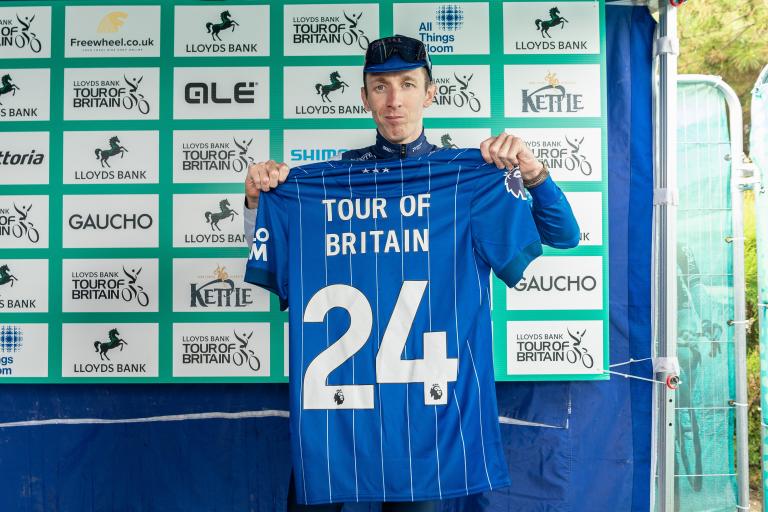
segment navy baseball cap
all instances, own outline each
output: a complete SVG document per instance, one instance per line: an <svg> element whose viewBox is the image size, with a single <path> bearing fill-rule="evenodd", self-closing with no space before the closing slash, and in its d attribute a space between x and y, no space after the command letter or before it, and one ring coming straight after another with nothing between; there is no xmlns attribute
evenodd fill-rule
<svg viewBox="0 0 768 512"><path fill-rule="evenodd" d="M365 56L364 72L384 72L415 69L426 67L430 80L432 79L432 65L424 45L420 40L401 35L395 35L372 41L368 46Z"/></svg>

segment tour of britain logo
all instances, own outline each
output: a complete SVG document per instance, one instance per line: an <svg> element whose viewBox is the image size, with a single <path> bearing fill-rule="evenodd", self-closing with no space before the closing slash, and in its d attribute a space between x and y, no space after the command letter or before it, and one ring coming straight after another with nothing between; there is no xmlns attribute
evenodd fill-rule
<svg viewBox="0 0 768 512"><path fill-rule="evenodd" d="M67 6L65 14L65 57L160 57L160 6L140 6L122 5L118 6Z"/></svg>
<svg viewBox="0 0 768 512"><path fill-rule="evenodd" d="M175 6L174 54L178 57L219 55L240 56L269 56L270 5L247 5L211 6Z"/></svg>
<svg viewBox="0 0 768 512"><path fill-rule="evenodd" d="M210 376L269 376L270 328L269 323L207 324L189 324L175 323L173 327L174 347L173 376Z"/></svg>
<svg viewBox="0 0 768 512"><path fill-rule="evenodd" d="M158 131L99 131L95 132L85 131L64 132L64 184L139 183L157 183L159 172L158 150L159 146Z"/></svg>
<svg viewBox="0 0 768 512"><path fill-rule="evenodd" d="M220 182L242 183L248 166L258 161L268 160L269 148L269 130L242 130L208 131L177 130L173 132L174 174L174 183L197 183Z"/></svg>
<svg viewBox="0 0 768 512"><path fill-rule="evenodd" d="M599 128L573 128L561 130L522 128L510 128L505 131L522 137L537 159L545 163L556 181L600 181L602 176L601 167L601 133Z"/></svg>
<svg viewBox="0 0 768 512"><path fill-rule="evenodd" d="M0 247L7 248L48 248L48 196L0 196Z"/></svg>
<svg viewBox="0 0 768 512"><path fill-rule="evenodd" d="M117 312L121 311L154 312L158 310L157 298L158 278L157 259L113 259L97 260L85 259L81 260L67 259L63 262L62 280L63 312Z"/></svg>
<svg viewBox="0 0 768 512"><path fill-rule="evenodd" d="M32 8L16 7L0 8L0 51L4 58L50 58L51 7L37 6Z"/></svg>
<svg viewBox="0 0 768 512"><path fill-rule="evenodd" d="M48 312L48 261L41 259L0 259L0 312Z"/></svg>
<svg viewBox="0 0 768 512"><path fill-rule="evenodd" d="M66 120L158 119L159 83L159 68L67 68L64 72L65 89L64 94L64 116Z"/></svg>
<svg viewBox="0 0 768 512"><path fill-rule="evenodd" d="M601 82L599 65L506 65L505 70L505 115L509 117L599 117L601 112Z"/></svg>
<svg viewBox="0 0 768 512"><path fill-rule="evenodd" d="M378 38L378 4L329 4L327 5L286 5L284 20L284 52L286 56L303 55L360 55L366 50L369 42Z"/></svg>
<svg viewBox="0 0 768 512"><path fill-rule="evenodd" d="M603 322L598 320L573 320L540 322L532 321L507 321L508 369L509 374L578 374L603 373Z"/></svg>
<svg viewBox="0 0 768 512"><path fill-rule="evenodd" d="M328 67L309 66L305 67L284 67L284 118L369 118L370 114L365 109L360 99L359 91L363 84L360 69L352 66L344 67Z"/></svg>
<svg viewBox="0 0 768 512"><path fill-rule="evenodd" d="M422 41L430 55L451 54L489 54L488 3L433 4L429 3L395 3L393 9L393 18L394 32L410 36Z"/></svg>
<svg viewBox="0 0 768 512"><path fill-rule="evenodd" d="M40 132L4 132L0 138L0 184L49 184L49 131Z"/></svg>
<svg viewBox="0 0 768 512"><path fill-rule="evenodd" d="M241 259L233 258L211 260L207 259L175 258L173 262L174 272L174 311L240 311L244 310L257 311L269 311L269 293L259 287L243 282L245 262Z"/></svg>
<svg viewBox="0 0 768 512"><path fill-rule="evenodd" d="M50 112L50 69L6 69L0 68L0 121L41 120L48 120Z"/></svg>
<svg viewBox="0 0 768 512"><path fill-rule="evenodd" d="M237 209L241 209L242 195L234 194L175 194L173 198L173 217L174 247L242 247L246 245L245 238L242 228L243 224L241 216Z"/></svg>
<svg viewBox="0 0 768 512"><path fill-rule="evenodd" d="M507 310L601 310L603 306L603 256L543 256L538 258L526 268L523 276L515 286L507 289Z"/></svg>
<svg viewBox="0 0 768 512"><path fill-rule="evenodd" d="M515 2L514 4L505 3L503 7L504 29L504 52L510 54L594 54L600 52L599 4L592 2L560 2L552 4L537 2Z"/></svg>
<svg viewBox="0 0 768 512"><path fill-rule="evenodd" d="M487 66L452 66L439 70L435 69L434 83L437 89L433 104L425 110L425 116L432 117L486 117L490 115L489 101L490 95L489 70Z"/></svg>
<svg viewBox="0 0 768 512"><path fill-rule="evenodd" d="M156 377L158 373L158 324L143 324L139 323L125 324L66 324L62 324L62 377Z"/></svg>

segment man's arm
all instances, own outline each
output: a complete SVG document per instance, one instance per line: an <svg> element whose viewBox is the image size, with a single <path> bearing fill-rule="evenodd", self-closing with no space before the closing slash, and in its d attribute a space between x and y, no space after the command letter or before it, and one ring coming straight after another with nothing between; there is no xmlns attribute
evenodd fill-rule
<svg viewBox="0 0 768 512"><path fill-rule="evenodd" d="M268 191L283 183L287 177L289 172L289 167L284 163L278 163L273 160L256 163L249 166L247 175L245 181L245 198L243 212L244 231L246 243L250 248L255 227L258 202L260 193Z"/></svg>
<svg viewBox="0 0 768 512"><path fill-rule="evenodd" d="M250 247L253 241L253 236L255 227L257 210L256 208L249 208L249 203L247 195L244 202L243 210L243 214L244 230L246 245Z"/></svg>

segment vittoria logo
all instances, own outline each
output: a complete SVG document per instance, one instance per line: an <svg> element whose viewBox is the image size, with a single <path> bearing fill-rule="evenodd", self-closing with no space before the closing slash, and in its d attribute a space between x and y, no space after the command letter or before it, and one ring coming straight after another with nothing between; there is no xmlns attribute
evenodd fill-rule
<svg viewBox="0 0 768 512"><path fill-rule="evenodd" d="M34 31L32 26L36 16L33 12L31 15L15 13L15 21L0 17L0 49L14 47L20 49L26 49L35 54L39 54L42 49L42 43Z"/></svg>
<svg viewBox="0 0 768 512"><path fill-rule="evenodd" d="M576 113L584 110L583 101L583 95L576 93L569 93L563 84L561 84L555 73L550 72L544 77L545 85L534 90L524 89L521 92L522 98L522 111L536 113L540 112L557 113Z"/></svg>
<svg viewBox="0 0 768 512"><path fill-rule="evenodd" d="M30 132L4 132L0 138L0 184L48 184L49 160L48 156L49 144L49 135L48 131Z"/></svg>
<svg viewBox="0 0 768 512"><path fill-rule="evenodd" d="M42 165L45 159L45 155L41 153L36 153L36 149L31 149L29 153L16 153L9 151L4 151L0 150L0 165L10 165L14 166L21 165Z"/></svg>

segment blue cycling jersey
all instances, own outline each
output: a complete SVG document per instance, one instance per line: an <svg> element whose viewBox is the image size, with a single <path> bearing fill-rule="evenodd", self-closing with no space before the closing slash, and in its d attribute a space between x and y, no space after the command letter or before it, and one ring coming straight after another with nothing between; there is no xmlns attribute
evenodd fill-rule
<svg viewBox="0 0 768 512"><path fill-rule="evenodd" d="M298 502L307 504L358 501L409 501L450 498L510 485L500 439L491 347L489 273L491 269L511 287L518 281L528 263L542 252L540 237L519 176L484 163L478 150L433 149L419 156L331 161L293 168L284 184L261 196L245 280L271 290L279 296L282 308L289 307L289 359L292 453Z"/></svg>

